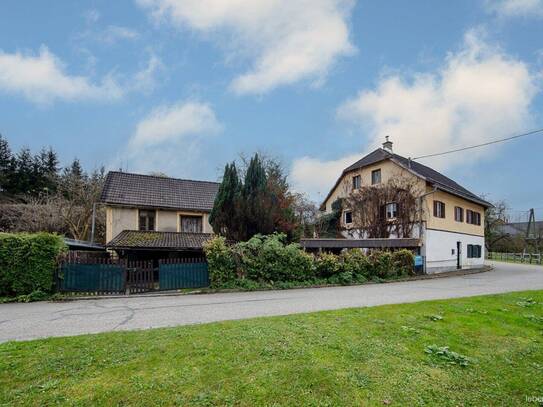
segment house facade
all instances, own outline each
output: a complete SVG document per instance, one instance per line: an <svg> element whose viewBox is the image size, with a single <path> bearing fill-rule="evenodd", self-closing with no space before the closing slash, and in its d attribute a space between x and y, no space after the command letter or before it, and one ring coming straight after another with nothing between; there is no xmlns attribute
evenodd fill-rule
<svg viewBox="0 0 543 407"><path fill-rule="evenodd" d="M213 231L208 219L220 184L214 182L198 181L112 171L107 174L101 198L106 210L106 247L117 252L121 256L136 258L171 257L194 254L202 251L203 244L211 238Z"/></svg>
<svg viewBox="0 0 543 407"><path fill-rule="evenodd" d="M332 213L334 203L340 198L348 197L356 190L362 188L383 185L392 180L400 179L410 184L416 198L416 214L413 218L411 235L402 238L418 239L416 250L425 260L425 269L427 274L464 268L480 267L484 262L484 223L485 209L492 205L444 175L424 165L393 153L392 142L387 140L381 147L345 169L327 196L320 208L323 213ZM340 221L340 229L344 238L372 241L363 232L359 232L351 210L343 206ZM382 216L392 223L402 209L402 202L391 201L382 206ZM381 236L397 242L397 247L402 247L402 243L407 239L394 239L398 236ZM387 245L380 243L383 247L395 247L390 242ZM361 243L358 247L376 247Z"/></svg>

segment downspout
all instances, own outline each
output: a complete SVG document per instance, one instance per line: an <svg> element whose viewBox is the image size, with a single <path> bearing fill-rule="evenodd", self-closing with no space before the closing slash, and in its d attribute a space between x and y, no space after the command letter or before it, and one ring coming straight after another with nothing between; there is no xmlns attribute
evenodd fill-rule
<svg viewBox="0 0 543 407"><path fill-rule="evenodd" d="M423 238L422 237L422 210L423 198L436 192L437 191L437 187L435 185L433 190L422 195L418 198L419 200L419 239Z"/></svg>

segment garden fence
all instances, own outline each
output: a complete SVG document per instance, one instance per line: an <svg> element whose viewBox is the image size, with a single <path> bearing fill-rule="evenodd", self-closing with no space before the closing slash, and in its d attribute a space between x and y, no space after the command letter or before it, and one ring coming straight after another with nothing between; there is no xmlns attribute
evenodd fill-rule
<svg viewBox="0 0 543 407"><path fill-rule="evenodd" d="M494 252L488 252L486 257L490 260L494 260L511 262L533 264L542 264L542 257L541 253L516 253Z"/></svg>

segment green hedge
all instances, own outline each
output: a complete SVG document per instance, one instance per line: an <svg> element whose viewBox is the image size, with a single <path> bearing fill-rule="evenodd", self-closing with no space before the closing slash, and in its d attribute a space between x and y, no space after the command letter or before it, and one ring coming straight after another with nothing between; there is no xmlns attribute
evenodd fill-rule
<svg viewBox="0 0 543 407"><path fill-rule="evenodd" d="M256 235L248 241L230 245L221 237L217 237L208 242L204 248L208 261L212 288L238 287L251 289L264 286L277 287L285 287L308 284L344 284L361 283L368 280L391 279L414 274L414 258L412 252L404 250L394 252L374 251L367 256L360 250L355 249L344 252L340 255L322 253L316 256L307 253L296 244L287 244L285 234L274 234L269 236Z"/></svg>
<svg viewBox="0 0 543 407"><path fill-rule="evenodd" d="M22 233L0 233L0 295L10 296L30 294L35 291L41 291L47 294L53 290L54 277L58 256L67 249L61 236L48 233L38 233L34 234Z"/></svg>

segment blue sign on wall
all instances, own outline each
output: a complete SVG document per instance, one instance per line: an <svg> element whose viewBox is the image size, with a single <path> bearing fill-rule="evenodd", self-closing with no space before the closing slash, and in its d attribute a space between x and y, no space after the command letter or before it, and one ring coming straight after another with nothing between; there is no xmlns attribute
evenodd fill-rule
<svg viewBox="0 0 543 407"><path fill-rule="evenodd" d="M423 264L423 256L417 255L418 256L414 256L414 263L415 267L424 265Z"/></svg>

